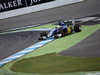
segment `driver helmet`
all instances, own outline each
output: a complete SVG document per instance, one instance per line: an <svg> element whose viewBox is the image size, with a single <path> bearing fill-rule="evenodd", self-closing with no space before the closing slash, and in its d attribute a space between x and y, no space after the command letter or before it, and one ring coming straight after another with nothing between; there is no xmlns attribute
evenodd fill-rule
<svg viewBox="0 0 100 75"><path fill-rule="evenodd" d="M55 29L58 29L58 27L55 27Z"/></svg>

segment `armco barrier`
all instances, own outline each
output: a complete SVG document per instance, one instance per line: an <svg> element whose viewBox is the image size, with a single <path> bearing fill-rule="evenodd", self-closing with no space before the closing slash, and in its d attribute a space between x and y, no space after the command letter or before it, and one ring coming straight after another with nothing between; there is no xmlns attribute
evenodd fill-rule
<svg viewBox="0 0 100 75"><path fill-rule="evenodd" d="M61 6L70 4L83 1L85 0L57 0L49 2L36 5L27 7L14 10L4 12L0 13L0 19L3 19L11 17L20 15L29 13L38 11L52 8ZM19 3L20 3L20 2L19 1Z"/></svg>

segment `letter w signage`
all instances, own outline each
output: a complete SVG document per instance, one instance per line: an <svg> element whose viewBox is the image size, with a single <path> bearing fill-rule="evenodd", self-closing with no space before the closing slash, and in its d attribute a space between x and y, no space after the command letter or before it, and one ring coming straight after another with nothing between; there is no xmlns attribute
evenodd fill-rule
<svg viewBox="0 0 100 75"><path fill-rule="evenodd" d="M20 8L34 5L43 3L53 1L55 0L0 0L0 12L11 10Z"/></svg>

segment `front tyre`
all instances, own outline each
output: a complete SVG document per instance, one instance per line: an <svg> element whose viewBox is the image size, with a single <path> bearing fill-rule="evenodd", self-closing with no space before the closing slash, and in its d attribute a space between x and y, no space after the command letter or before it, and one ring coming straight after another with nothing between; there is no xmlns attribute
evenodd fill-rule
<svg viewBox="0 0 100 75"><path fill-rule="evenodd" d="M43 31L43 32L40 33L40 38L39 36L38 40L46 40L47 38L47 33Z"/></svg>
<svg viewBox="0 0 100 75"><path fill-rule="evenodd" d="M62 36L59 32L59 34L54 34L54 38L60 38Z"/></svg>
<svg viewBox="0 0 100 75"><path fill-rule="evenodd" d="M74 30L77 32L81 32L82 28L81 29L81 25L77 24L74 26Z"/></svg>

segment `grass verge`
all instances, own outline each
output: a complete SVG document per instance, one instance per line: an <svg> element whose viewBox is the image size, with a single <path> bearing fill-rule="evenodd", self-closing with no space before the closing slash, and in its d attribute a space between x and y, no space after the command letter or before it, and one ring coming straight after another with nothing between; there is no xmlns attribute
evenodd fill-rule
<svg viewBox="0 0 100 75"><path fill-rule="evenodd" d="M64 56L54 53L50 53L52 54L41 55L43 56L34 57L26 59L21 60L15 63L11 68L11 70L15 71L16 72L32 73L43 74L51 74L66 73L77 72L81 72L85 71L83 72L92 71L100 71L100 62L99 64L100 60L100 57L74 57Z"/></svg>
<svg viewBox="0 0 100 75"><path fill-rule="evenodd" d="M23 74L16 72L12 72L10 69L13 64L18 61L24 59L38 56L46 54L55 52L58 53L73 46L84 39L85 38L87 37L94 32L99 29L100 29L100 24L92 26L82 26L82 32L77 33L70 35L67 36L62 38L57 39L50 43L32 52L28 54L17 60L16 60L13 62L7 64L1 68L0 69L6 70L3 72L5 73L6 72L12 74L13 73L14 75L18 74L16 75L25 75L25 74ZM53 27L53 25L49 26L47 27ZM76 75L80 75L80 73L77 73ZM41 27L43 26L39 27L39 28L43 28ZM66 73L63 75L67 75ZM26 75L30 75L31 74L27 74ZM74 75L76 74L74 72ZM71 75L71 74L67 74L69 75ZM43 25L46 26L48 25ZM1 71L0 73L1 75ZM38 27L37 28L38 30Z"/></svg>

